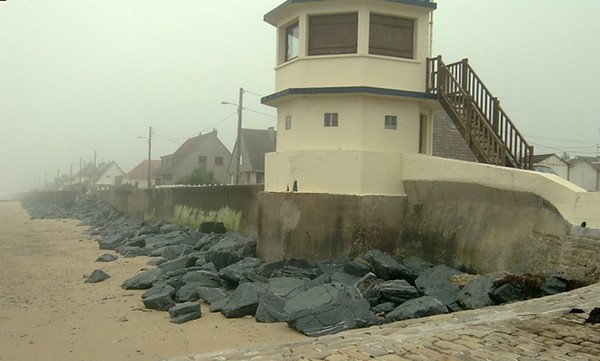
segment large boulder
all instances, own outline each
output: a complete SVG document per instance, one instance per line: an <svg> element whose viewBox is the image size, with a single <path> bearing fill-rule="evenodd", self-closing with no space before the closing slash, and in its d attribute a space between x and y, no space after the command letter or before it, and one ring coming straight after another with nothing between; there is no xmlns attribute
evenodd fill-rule
<svg viewBox="0 0 600 361"><path fill-rule="evenodd" d="M443 305L454 311L460 310L461 308L458 304L458 296L461 290L459 286L452 281L453 276L459 275L464 273L444 265L439 265L424 272L415 280L415 284L419 292L424 295L433 297L442 302Z"/></svg>
<svg viewBox="0 0 600 361"><path fill-rule="evenodd" d="M479 276L470 282L459 292L458 299L461 306L465 309L477 309L493 305L494 303L490 297L489 294L493 291L495 278L489 274L484 276Z"/></svg>
<svg viewBox="0 0 600 361"><path fill-rule="evenodd" d="M373 273L382 279L386 280L401 279L405 279L409 273L405 266L404 266L388 254L378 250L370 250L360 257L369 264Z"/></svg>
<svg viewBox="0 0 600 361"><path fill-rule="evenodd" d="M246 282L267 282L267 279L259 274L259 269L263 262L262 260L252 257L248 257L235 263L220 269L219 272L219 276L231 284L236 285Z"/></svg>
<svg viewBox="0 0 600 361"><path fill-rule="evenodd" d="M254 316L258 307L261 298L264 292L267 290L268 284L260 282L254 283L244 283L238 286L227 302L222 308L221 312L228 318L238 318L250 315L250 316Z"/></svg>
<svg viewBox="0 0 600 361"><path fill-rule="evenodd" d="M114 261L118 259L118 257L112 254L109 254L107 253L100 256L96 259L96 262L110 262Z"/></svg>
<svg viewBox="0 0 600 361"><path fill-rule="evenodd" d="M144 292L141 297L144 299L158 294L169 293L172 298L175 297L176 291L176 289L170 285L165 282L158 282Z"/></svg>
<svg viewBox="0 0 600 361"><path fill-rule="evenodd" d="M438 300L429 296L424 296L407 301L395 308L392 312L388 313L385 317L386 322L392 322L415 318L425 317L440 314L448 313L448 311L444 305Z"/></svg>
<svg viewBox="0 0 600 361"><path fill-rule="evenodd" d="M418 298L420 295L416 288L408 283L406 280L390 280L381 283L375 286L374 290L377 294L378 303L388 302L392 302L399 305L411 299Z"/></svg>
<svg viewBox="0 0 600 361"><path fill-rule="evenodd" d="M180 257L163 263L158 266L161 269L167 272L174 271L190 267L195 266L196 260L199 258L195 255L191 254L189 255L185 255Z"/></svg>
<svg viewBox="0 0 600 361"><path fill-rule="evenodd" d="M127 238L123 235L119 234L115 234L107 238L103 238L99 243L99 248L102 250L113 250L120 246L124 245L126 241Z"/></svg>
<svg viewBox="0 0 600 361"><path fill-rule="evenodd" d="M175 299L177 302L181 302L196 301L200 299L199 290L204 286L200 283L191 282L193 283L187 283L178 289L176 293Z"/></svg>
<svg viewBox="0 0 600 361"><path fill-rule="evenodd" d="M192 283L198 284L202 287L211 287L215 288L222 287L223 283L221 277L217 273L209 271L203 270L198 270L194 271L188 272L183 275L182 280L185 284Z"/></svg>
<svg viewBox="0 0 600 361"><path fill-rule="evenodd" d="M210 234L211 233L224 234L226 231L226 229L223 222L202 222L199 227L199 231L202 233Z"/></svg>
<svg viewBox="0 0 600 361"><path fill-rule="evenodd" d="M287 302L283 311L283 319L292 327L308 336L319 336L336 333L344 330L376 324L376 318L370 310L370 305L368 301L360 297L358 292L344 285L337 283L318 286L298 294Z"/></svg>
<svg viewBox="0 0 600 361"><path fill-rule="evenodd" d="M134 276L124 281L121 287L125 289L148 289L152 287L154 283L161 279L165 272L165 271L159 268L153 268L141 272Z"/></svg>
<svg viewBox="0 0 600 361"><path fill-rule="evenodd" d="M355 285L356 289L359 291L363 298L367 299L372 306L374 306L379 303L378 299L378 295L376 287L385 281L380 279L373 273L369 272L360 279Z"/></svg>
<svg viewBox="0 0 600 361"><path fill-rule="evenodd" d="M175 303L171 296L170 292L166 290L161 293L154 294L142 299L143 304L146 308L151 309L163 311L167 311L168 310L175 305Z"/></svg>
<svg viewBox="0 0 600 361"><path fill-rule="evenodd" d="M270 278L268 288L261 298L256 312L255 317L258 322L263 322L267 323L284 321L283 312L286 302L298 294L306 290L306 282L303 280L295 278L284 277Z"/></svg>
<svg viewBox="0 0 600 361"><path fill-rule="evenodd" d="M247 238L235 233L226 233L216 244L209 248L206 254L206 261L213 263L217 270L226 267L239 261L247 257L255 257L256 253L256 240L249 238Z"/></svg>
<svg viewBox="0 0 600 361"><path fill-rule="evenodd" d="M160 251L160 256L169 261L182 257L195 251L195 249L191 246L183 244L174 244L160 248L161 252Z"/></svg>
<svg viewBox="0 0 600 361"><path fill-rule="evenodd" d="M412 284L414 284L414 282L421 274L430 269L434 267L434 265L418 257L409 257L402 260L401 264L405 266L406 271L405 278L408 281Z"/></svg>

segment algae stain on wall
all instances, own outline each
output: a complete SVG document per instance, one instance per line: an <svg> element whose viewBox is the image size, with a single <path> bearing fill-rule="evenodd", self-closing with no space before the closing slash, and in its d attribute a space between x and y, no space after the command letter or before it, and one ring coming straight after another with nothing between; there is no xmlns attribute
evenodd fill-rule
<svg viewBox="0 0 600 361"><path fill-rule="evenodd" d="M222 222L227 230L237 232L239 231L242 221L242 211L236 211L226 206L216 211L213 210L209 211L194 207L177 205L175 207L173 216L169 222L177 224L193 229L198 229L201 223L206 222Z"/></svg>

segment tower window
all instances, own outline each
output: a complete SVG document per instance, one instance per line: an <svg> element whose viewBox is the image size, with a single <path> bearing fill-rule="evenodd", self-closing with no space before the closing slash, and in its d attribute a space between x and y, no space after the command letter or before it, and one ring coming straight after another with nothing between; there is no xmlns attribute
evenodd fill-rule
<svg viewBox="0 0 600 361"><path fill-rule="evenodd" d="M290 130L292 127L292 118L289 114L285 119L285 128L286 130Z"/></svg>
<svg viewBox="0 0 600 361"><path fill-rule="evenodd" d="M374 14L370 14L369 54L383 55L397 57L413 59L414 54L413 46L414 36L414 20Z"/></svg>
<svg viewBox="0 0 600 361"><path fill-rule="evenodd" d="M309 34L308 55L323 55L338 54L357 53L358 25L358 13L352 13L350 14L323 15L317 16L311 16L309 20Z"/></svg>
<svg viewBox="0 0 600 361"><path fill-rule="evenodd" d="M285 61L288 61L298 57L299 53L299 25L300 24L296 23L291 25L286 28L286 52Z"/></svg>
<svg viewBox="0 0 600 361"><path fill-rule="evenodd" d="M386 115L384 119L384 128L387 129L397 129L397 116L390 115Z"/></svg>
<svg viewBox="0 0 600 361"><path fill-rule="evenodd" d="M324 116L324 126L327 127L338 127L338 113L325 113Z"/></svg>

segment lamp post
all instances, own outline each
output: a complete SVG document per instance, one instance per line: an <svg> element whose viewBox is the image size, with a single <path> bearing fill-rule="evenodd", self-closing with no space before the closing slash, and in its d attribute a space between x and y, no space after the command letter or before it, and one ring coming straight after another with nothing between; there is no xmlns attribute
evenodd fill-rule
<svg viewBox="0 0 600 361"><path fill-rule="evenodd" d="M152 186L151 181L151 156L152 136L152 128L150 125L149 129L148 138L147 136L148 142L148 148L147 169L147 189L151 189ZM146 137L139 136L136 138L140 139L144 139Z"/></svg>
<svg viewBox="0 0 600 361"><path fill-rule="evenodd" d="M234 148L236 149L235 160L236 158L235 169L235 180L234 184L239 185L240 183L240 178L241 156L241 141L242 119L243 101L244 89L240 87L239 92L239 100L237 104L229 102L222 101L221 103L227 105L233 105L237 106L238 121L237 128L237 133L236 142Z"/></svg>

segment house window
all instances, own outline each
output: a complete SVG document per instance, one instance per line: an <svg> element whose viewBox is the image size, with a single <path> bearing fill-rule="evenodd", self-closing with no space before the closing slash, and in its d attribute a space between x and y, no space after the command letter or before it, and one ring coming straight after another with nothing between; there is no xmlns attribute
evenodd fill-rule
<svg viewBox="0 0 600 361"><path fill-rule="evenodd" d="M309 34L308 55L314 55L344 54L357 52L358 26L358 13L342 14L331 15L311 16L309 19Z"/></svg>
<svg viewBox="0 0 600 361"><path fill-rule="evenodd" d="M206 166L207 164L207 157L205 156L199 156L198 159L198 165L202 166Z"/></svg>
<svg viewBox="0 0 600 361"><path fill-rule="evenodd" d="M285 119L285 128L286 130L290 130L292 127L292 117L288 115Z"/></svg>
<svg viewBox="0 0 600 361"><path fill-rule="evenodd" d="M325 113L324 116L324 126L327 127L338 127L338 113Z"/></svg>
<svg viewBox="0 0 600 361"><path fill-rule="evenodd" d="M383 55L413 59L414 20L374 14L370 14L369 54Z"/></svg>
<svg viewBox="0 0 600 361"><path fill-rule="evenodd" d="M384 128L387 129L397 129L397 116L390 115L386 115L384 119Z"/></svg>
<svg viewBox="0 0 600 361"><path fill-rule="evenodd" d="M222 157L215 157L214 161L214 165L217 166L223 166L224 162L224 158Z"/></svg>
<svg viewBox="0 0 600 361"><path fill-rule="evenodd" d="M286 28L286 52L285 61L288 61L298 57L299 53L299 25L300 24L296 23L291 25Z"/></svg>

